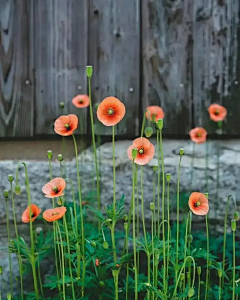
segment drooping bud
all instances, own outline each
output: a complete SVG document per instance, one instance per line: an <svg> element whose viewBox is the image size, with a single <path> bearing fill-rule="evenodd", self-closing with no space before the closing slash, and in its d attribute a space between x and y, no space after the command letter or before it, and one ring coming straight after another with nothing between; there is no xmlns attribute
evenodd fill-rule
<svg viewBox="0 0 240 300"><path fill-rule="evenodd" d="M153 168L153 172L156 172L158 170L158 166L156 165L154 165Z"/></svg>
<svg viewBox="0 0 240 300"><path fill-rule="evenodd" d="M86 66L86 73L88 78L92 78L93 71L93 67L89 65L90 66Z"/></svg>
<svg viewBox="0 0 240 300"><path fill-rule="evenodd" d="M183 148L182 147L179 151L179 155L182 156L186 153L185 152Z"/></svg>
<svg viewBox="0 0 240 300"><path fill-rule="evenodd" d="M105 287L105 283L103 281L99 281L99 286L101 287Z"/></svg>
<svg viewBox="0 0 240 300"><path fill-rule="evenodd" d="M156 124L157 128L161 130L163 127L163 119L158 119L160 120L157 120Z"/></svg>
<svg viewBox="0 0 240 300"><path fill-rule="evenodd" d="M195 293L194 288L190 287L188 291L188 296L189 298L193 297Z"/></svg>
<svg viewBox="0 0 240 300"><path fill-rule="evenodd" d="M155 205L152 201L150 204L150 208L153 212L155 208Z"/></svg>
<svg viewBox="0 0 240 300"><path fill-rule="evenodd" d="M104 241L103 243L103 247L104 249L108 249L109 247L109 245L107 241Z"/></svg>
<svg viewBox="0 0 240 300"><path fill-rule="evenodd" d="M222 269L218 269L218 275L220 279L222 276Z"/></svg>
<svg viewBox="0 0 240 300"><path fill-rule="evenodd" d="M240 217L240 215L238 211L235 211L234 214L234 219L237 221L239 221Z"/></svg>
<svg viewBox="0 0 240 300"><path fill-rule="evenodd" d="M167 172L166 177L167 182L170 182L171 180L171 175L172 174L168 173Z"/></svg>
<svg viewBox="0 0 240 300"><path fill-rule="evenodd" d="M6 201L9 197L9 190L5 189L4 192L4 197Z"/></svg>
<svg viewBox="0 0 240 300"><path fill-rule="evenodd" d="M237 231L236 230L236 220L234 219L232 220L231 221L231 227L233 232Z"/></svg>
<svg viewBox="0 0 240 300"><path fill-rule="evenodd" d="M201 273L201 266L198 266L197 269L197 273L200 277Z"/></svg>
<svg viewBox="0 0 240 300"><path fill-rule="evenodd" d="M52 158L52 150L48 150L47 152L47 156L50 161Z"/></svg>
<svg viewBox="0 0 240 300"><path fill-rule="evenodd" d="M13 182L14 178L12 174L9 174L8 176L8 180L10 183Z"/></svg>
<svg viewBox="0 0 240 300"><path fill-rule="evenodd" d="M58 154L57 158L58 156L58 161L61 162L63 161L63 157L62 154Z"/></svg>
<svg viewBox="0 0 240 300"><path fill-rule="evenodd" d="M65 105L65 103L64 102L60 102L59 105L60 109L64 109Z"/></svg>
<svg viewBox="0 0 240 300"><path fill-rule="evenodd" d="M193 238L192 234L189 234L187 238L188 243L192 243L193 239Z"/></svg>
<svg viewBox="0 0 240 300"><path fill-rule="evenodd" d="M152 136L153 132L153 131L152 127L146 127L144 132L146 137L149 138Z"/></svg>
<svg viewBox="0 0 240 300"><path fill-rule="evenodd" d="M96 243L93 241L91 241L90 244L94 249L96 247Z"/></svg>
<svg viewBox="0 0 240 300"><path fill-rule="evenodd" d="M135 148L133 149L132 150L132 156L133 160L135 160L137 156L138 152L138 150L139 149Z"/></svg>

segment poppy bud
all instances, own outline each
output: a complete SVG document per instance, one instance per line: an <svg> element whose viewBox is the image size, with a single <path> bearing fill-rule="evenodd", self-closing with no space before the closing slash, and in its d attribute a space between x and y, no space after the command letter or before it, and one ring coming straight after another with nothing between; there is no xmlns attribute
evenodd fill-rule
<svg viewBox="0 0 240 300"><path fill-rule="evenodd" d="M137 156L138 152L138 150L139 149L135 148L133 149L132 150L132 156L133 160L135 160Z"/></svg>
<svg viewBox="0 0 240 300"><path fill-rule="evenodd" d="M101 287L105 287L105 283L103 281L99 281L99 286Z"/></svg>
<svg viewBox="0 0 240 300"><path fill-rule="evenodd" d="M201 266L198 266L197 269L197 273L200 277L201 273Z"/></svg>
<svg viewBox="0 0 240 300"><path fill-rule="evenodd" d="M183 281L185 277L184 273L181 273L180 278L181 281Z"/></svg>
<svg viewBox="0 0 240 300"><path fill-rule="evenodd" d="M5 200L9 198L9 190L5 189L4 192L4 196Z"/></svg>
<svg viewBox="0 0 240 300"><path fill-rule="evenodd" d="M194 288L190 287L188 291L188 296L189 298L193 297L195 293Z"/></svg>
<svg viewBox="0 0 240 300"><path fill-rule="evenodd" d="M116 277L118 273L118 270L112 270L112 273L113 277Z"/></svg>
<svg viewBox="0 0 240 300"><path fill-rule="evenodd" d="M153 132L153 131L152 127L146 127L144 132L146 137L149 138L152 136Z"/></svg>
<svg viewBox="0 0 240 300"><path fill-rule="evenodd" d="M128 230L128 223L126 222L124 222L124 229L127 230Z"/></svg>
<svg viewBox="0 0 240 300"><path fill-rule="evenodd" d="M171 180L171 175L172 174L168 173L167 172L166 177L167 182L170 182Z"/></svg>
<svg viewBox="0 0 240 300"><path fill-rule="evenodd" d="M204 193L204 194L208 200L209 194L210 193Z"/></svg>
<svg viewBox="0 0 240 300"><path fill-rule="evenodd" d="M103 247L104 249L108 249L109 247L109 245L107 241L104 241L103 243Z"/></svg>
<svg viewBox="0 0 240 300"><path fill-rule="evenodd" d="M7 293L7 300L11 300L12 298L11 294L9 293Z"/></svg>
<svg viewBox="0 0 240 300"><path fill-rule="evenodd" d="M91 78L93 73L93 69L92 66L86 66L86 73L88 78Z"/></svg>
<svg viewBox="0 0 240 300"><path fill-rule="evenodd" d="M160 128L160 131L163 127L163 119L159 119L156 123L156 124L159 130Z"/></svg>
<svg viewBox="0 0 240 300"><path fill-rule="evenodd" d="M58 154L58 158L59 162L63 161L63 158L62 154Z"/></svg>
<svg viewBox="0 0 240 300"><path fill-rule="evenodd" d="M52 158L52 150L48 150L47 152L47 156L50 161Z"/></svg>
<svg viewBox="0 0 240 300"><path fill-rule="evenodd" d="M182 147L179 151L179 155L182 156L186 153L185 152L183 148Z"/></svg>
<svg viewBox="0 0 240 300"><path fill-rule="evenodd" d="M3 269L1 265L0 267L0 275L2 275L2 274Z"/></svg>
<svg viewBox="0 0 240 300"><path fill-rule="evenodd" d="M220 279L222 276L222 269L218 269L218 275Z"/></svg>
<svg viewBox="0 0 240 300"><path fill-rule="evenodd" d="M150 209L153 210L155 209L155 205L152 201L150 204Z"/></svg>
<svg viewBox="0 0 240 300"><path fill-rule="evenodd" d="M99 264L99 259L95 259L95 264L98 268Z"/></svg>
<svg viewBox="0 0 240 300"><path fill-rule="evenodd" d="M57 202L57 203L60 207L63 203L62 198L60 196Z"/></svg>
<svg viewBox="0 0 240 300"><path fill-rule="evenodd" d="M239 221L240 217L240 215L238 211L235 211L234 214L234 219L237 221Z"/></svg>
<svg viewBox="0 0 240 300"><path fill-rule="evenodd" d="M147 287L150 287L152 285L149 283L145 283L146 288Z"/></svg>
<svg viewBox="0 0 240 300"><path fill-rule="evenodd" d="M60 109L64 109L65 105L65 103L64 102L60 102L59 105Z"/></svg>
<svg viewBox="0 0 240 300"><path fill-rule="evenodd" d="M156 172L158 170L158 166L156 165L154 165L153 168L153 172Z"/></svg>
<svg viewBox="0 0 240 300"><path fill-rule="evenodd" d="M8 176L8 180L10 183L13 182L14 178L12 174L9 174Z"/></svg>
<svg viewBox="0 0 240 300"><path fill-rule="evenodd" d="M190 233L187 238L188 243L192 243L193 239L193 237Z"/></svg>
<svg viewBox="0 0 240 300"><path fill-rule="evenodd" d="M126 213L124 216L124 221L127 222L128 220L128 215Z"/></svg>
<svg viewBox="0 0 240 300"><path fill-rule="evenodd" d="M94 249L96 247L96 243L93 241L91 241L90 244Z"/></svg>
<svg viewBox="0 0 240 300"><path fill-rule="evenodd" d="M231 227L233 232L237 231L236 230L236 220L234 219L232 220L231 221Z"/></svg>

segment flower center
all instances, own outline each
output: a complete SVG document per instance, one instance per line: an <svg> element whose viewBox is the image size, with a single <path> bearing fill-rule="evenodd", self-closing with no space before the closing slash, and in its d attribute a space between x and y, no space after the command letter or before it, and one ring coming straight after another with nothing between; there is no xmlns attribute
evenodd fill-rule
<svg viewBox="0 0 240 300"><path fill-rule="evenodd" d="M201 137L202 136L201 132L197 132L196 135L196 137Z"/></svg>
<svg viewBox="0 0 240 300"><path fill-rule="evenodd" d="M57 186L53 186L55 187L52 187L52 191L56 193L57 195L58 191L58 187Z"/></svg>
<svg viewBox="0 0 240 300"><path fill-rule="evenodd" d="M35 213L31 213L31 218L35 217Z"/></svg>
<svg viewBox="0 0 240 300"><path fill-rule="evenodd" d="M107 112L109 114L107 115L111 115L110 116L114 114L114 109L113 108L109 108Z"/></svg>
<svg viewBox="0 0 240 300"><path fill-rule="evenodd" d="M202 204L200 203L202 202L198 201L193 205L196 207L198 207Z"/></svg>
<svg viewBox="0 0 240 300"><path fill-rule="evenodd" d="M52 216L59 215L59 213L57 212L53 213L52 212Z"/></svg>
<svg viewBox="0 0 240 300"><path fill-rule="evenodd" d="M65 123L64 126L67 130L70 130L70 124L69 123Z"/></svg>
<svg viewBox="0 0 240 300"><path fill-rule="evenodd" d="M220 112L221 111L217 110L215 111L214 112L214 113L216 116L220 114Z"/></svg>
<svg viewBox="0 0 240 300"><path fill-rule="evenodd" d="M79 104L83 104L84 101L83 100L79 100Z"/></svg>
<svg viewBox="0 0 240 300"><path fill-rule="evenodd" d="M140 151L138 151L140 155L144 154L144 149L142 148L140 149L138 150Z"/></svg>

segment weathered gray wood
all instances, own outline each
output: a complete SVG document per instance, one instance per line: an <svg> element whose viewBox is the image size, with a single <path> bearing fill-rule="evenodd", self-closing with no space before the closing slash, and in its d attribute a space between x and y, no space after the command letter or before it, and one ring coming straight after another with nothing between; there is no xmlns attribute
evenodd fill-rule
<svg viewBox="0 0 240 300"><path fill-rule="evenodd" d="M89 24L89 51L90 57L89 62L94 66L93 87L93 99L95 103L101 102L106 96L114 96L120 99L126 105L126 114L124 118L117 126L117 134L133 135L138 134L139 95L140 61L139 62L140 44L140 0L134 0L129 1L121 0L91 0L89 10L90 21ZM111 128L100 126L101 134L111 134Z"/></svg>
<svg viewBox="0 0 240 300"><path fill-rule="evenodd" d="M86 119L87 109L78 110L71 103L72 98L77 94L87 93L85 65L87 65L87 47L88 0L36 0L33 1L34 9L33 22L35 42L35 49L34 53L35 57L36 83L36 134L48 134L53 133L53 122L61 113L58 103L62 101L66 104L64 114L73 113L79 115L81 112L84 125L83 133L86 128Z"/></svg>
<svg viewBox="0 0 240 300"><path fill-rule="evenodd" d="M31 27L29 26L31 5L30 1L24 0L2 0L0 3L0 137L13 136L21 137L22 136L32 136L34 128L33 117L34 106L33 89L32 55L31 48L32 40L31 31Z"/></svg>
<svg viewBox="0 0 240 300"><path fill-rule="evenodd" d="M177 134L186 134L191 127L192 119L192 87L191 72L192 59L191 51L192 47L191 34L191 10L189 11L191 0L180 1L148 0L142 0L142 57L143 63L142 86L143 90L142 95L143 112L148 105L158 105L162 107L165 113L164 124L164 133Z"/></svg>

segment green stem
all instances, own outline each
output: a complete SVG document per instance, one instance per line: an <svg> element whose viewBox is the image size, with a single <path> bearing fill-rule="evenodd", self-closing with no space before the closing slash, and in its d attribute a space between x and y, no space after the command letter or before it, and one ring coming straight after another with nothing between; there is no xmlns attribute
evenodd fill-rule
<svg viewBox="0 0 240 300"><path fill-rule="evenodd" d="M192 218L192 213L193 212L189 211L189 226L188 233L190 236L191 232ZM190 276L189 277L190 283L191 281L191 261L189 261L188 264L188 271ZM191 244L189 240L188 242L188 256L192 255L191 254Z"/></svg>
<svg viewBox="0 0 240 300"><path fill-rule="evenodd" d="M49 172L50 180L52 180L52 170L51 159L49 159Z"/></svg>
<svg viewBox="0 0 240 300"><path fill-rule="evenodd" d="M82 276L82 281L84 284L85 280L85 271L86 267L85 258L85 246L84 227L84 221L82 205L82 196L81 187L80 174L79 167L78 156L77 145L76 140L74 135L72 135L74 144L76 158L77 176L78 186L79 204L80 213L81 223L81 234L82 252L82 264L83 262L82 269L83 269ZM83 286L82 293L82 297L84 297L84 288Z"/></svg>
<svg viewBox="0 0 240 300"><path fill-rule="evenodd" d="M200 276L202 275L198 274L198 298L196 299L200 300L201 284L201 280Z"/></svg>
<svg viewBox="0 0 240 300"><path fill-rule="evenodd" d="M166 268L167 274L166 276L168 281L169 276L168 278L169 272L169 268L170 252L170 182L168 182L167 185L167 206L168 222L168 232L167 239L168 243L167 258L167 266Z"/></svg>
<svg viewBox="0 0 240 300"><path fill-rule="evenodd" d="M155 207L154 205L154 210L152 212L152 226L151 230L152 234L152 249L153 261L152 266L153 264L153 278L152 283L153 287L157 288L155 286L155 274L154 270L155 262L154 244L154 215ZM154 300L154 290L152 293L152 299ZM150 275L150 270L148 271L149 273ZM149 284L150 282L150 277L149 279Z"/></svg>
<svg viewBox="0 0 240 300"><path fill-rule="evenodd" d="M62 162L60 160L59 164L60 162L60 170L61 178L63 178L63 173Z"/></svg>
<svg viewBox="0 0 240 300"><path fill-rule="evenodd" d="M101 211L101 207L100 190L100 186L99 173L97 157L96 145L95 138L94 120L93 115L92 99L91 94L91 79L92 78L88 77L89 96L90 104L89 102L90 114L91 123L92 137L92 141L94 152L95 167L96 171L97 183L97 192L98 206L98 210ZM100 233L101 224L100 223L100 219L98 222L98 232ZM113 130L114 132L114 127Z"/></svg>
<svg viewBox="0 0 240 300"><path fill-rule="evenodd" d="M114 277L115 289L115 300L118 300L118 292L119 294L118 289L118 285L119 271L117 271Z"/></svg>
<svg viewBox="0 0 240 300"><path fill-rule="evenodd" d="M147 258L148 272L148 282L150 285L151 278L150 280L151 270L151 264L150 266L151 259L149 251L147 254ZM150 300L150 291L151 290L147 289L147 300Z"/></svg>
<svg viewBox="0 0 240 300"><path fill-rule="evenodd" d="M10 287L11 295L13 298L13 284L12 263L10 247L10 236L9 219L9 213L8 200L6 197L5 201L6 207L6 215L7 227L8 243L8 254L9 260L10 276Z"/></svg>
<svg viewBox="0 0 240 300"><path fill-rule="evenodd" d="M206 147L205 162L205 176L206 182L205 191L208 191L208 143L206 140Z"/></svg>
<svg viewBox="0 0 240 300"><path fill-rule="evenodd" d="M191 212L189 210L188 216L186 222L185 236L184 249L184 262L187 256L187 245L188 229L188 225ZM183 287L185 290L185 276L184 277L184 280ZM185 275L185 268L184 267L184 276Z"/></svg>
<svg viewBox="0 0 240 300"><path fill-rule="evenodd" d="M221 276L219 276L219 296L218 300L221 300Z"/></svg>
<svg viewBox="0 0 240 300"><path fill-rule="evenodd" d="M132 174L132 198L133 208L132 212L133 220L132 219L133 225L133 239L134 257L134 264L135 282L135 300L138 300L138 274L137 263L136 246L136 236L135 219L135 179L134 168L135 166L133 161Z"/></svg>
<svg viewBox="0 0 240 300"><path fill-rule="evenodd" d="M72 293L73 300L75 300L76 299L75 294L73 278L71 263L71 258L69 238L68 228L67 225L66 218L65 216L63 217L65 232L66 233L67 245L68 257L69 269L71 281Z"/></svg>
<svg viewBox="0 0 240 300"><path fill-rule="evenodd" d="M207 249L207 264L206 279L205 294L205 300L209 299L208 298L208 289L209 273L209 235L208 222L208 218L206 214L205 218L206 222L206 227Z"/></svg>
<svg viewBox="0 0 240 300"><path fill-rule="evenodd" d="M232 300L235 300L235 284L236 276L235 274L236 270L235 272L236 264L236 256L235 241L235 231L233 231L233 287L232 296Z"/></svg>
<svg viewBox="0 0 240 300"><path fill-rule="evenodd" d="M191 172L190 176L191 176L190 180L191 184L191 190L193 190L194 184L194 168L195 152L195 141L193 144L193 148L191 164Z"/></svg>
<svg viewBox="0 0 240 300"><path fill-rule="evenodd" d="M112 143L113 161L113 218L111 230L112 245L113 251L114 262L116 262L117 258L116 253L115 236L114 229L115 231L116 217L116 175L115 158L115 128L116 127L112 126Z"/></svg>
<svg viewBox="0 0 240 300"><path fill-rule="evenodd" d="M158 160L158 180L157 195L158 211L158 236L160 239L160 151L157 151ZM159 139L160 135L159 131L157 131L157 150L159 149Z"/></svg>
<svg viewBox="0 0 240 300"><path fill-rule="evenodd" d="M127 262L126 271L126 300L128 300L128 296L129 286L128 288L129 282L129 265ZM128 249L128 239L127 228L125 228L125 242L126 245L125 248L127 256L129 252Z"/></svg>
<svg viewBox="0 0 240 300"><path fill-rule="evenodd" d="M29 221L30 227L31 246L31 263L33 276L34 286L36 297L37 300L39 300L39 296L37 280L36 272L35 259L34 241L33 230L32 218L30 218L30 223ZM18 165L16 173L16 185L18 185L18 180L19 170L21 163L24 167L25 173L25 182L27 194L28 201L29 213L30 217L32 215L31 206L31 200L29 184L29 180L27 168L26 164L23 162L22 162L18 164Z"/></svg>
<svg viewBox="0 0 240 300"><path fill-rule="evenodd" d="M135 186L136 190L136 200L137 200L136 204L136 208L137 222L136 221L137 225L137 240L139 240L140 236L140 222L139 205L139 200L138 185L138 181L136 177L136 182ZM137 268L139 271L140 261L140 253L138 250L137 255Z"/></svg>
<svg viewBox="0 0 240 300"><path fill-rule="evenodd" d="M58 222L56 220L56 226L58 230L60 239L61 250L62 266L62 280L63 294L63 298L64 300L66 299L65 290L65 272L64 257L63 243L62 239L61 232Z"/></svg>
<svg viewBox="0 0 240 300"><path fill-rule="evenodd" d="M43 286L41 277L40 266L40 260L38 256L38 266L37 271L38 269L38 274L40 289L42 298L44 298Z"/></svg>
<svg viewBox="0 0 240 300"><path fill-rule="evenodd" d="M179 225L179 203L180 187L180 178L181 162L182 157L180 154L180 157L178 169L178 173L177 190L177 228L176 245L176 266L178 266L179 256ZM175 280L177 277L177 271L175 271Z"/></svg>
<svg viewBox="0 0 240 300"><path fill-rule="evenodd" d="M12 202L13 216L15 231L15 233L17 241L18 260L19 264L20 283L21 291L21 299L23 300L23 283L22 268L23 270L22 263L22 259L20 251L20 248L19 239L17 225L15 209L15 203L14 198L13 187L12 182L10 183L11 189L11 198Z"/></svg>
<svg viewBox="0 0 240 300"><path fill-rule="evenodd" d="M144 197L143 182L143 166L141 166L141 203L142 219L143 229L145 242L146 248L147 246L147 241L146 230L145 223L144 208Z"/></svg>
<svg viewBox="0 0 240 300"><path fill-rule="evenodd" d="M156 235L156 212L155 210L156 206L156 202L155 204L156 200L155 198L156 192L155 193L156 178L155 173L154 171L153 178L153 196L154 210L153 212L154 216L153 214L154 229L154 235Z"/></svg>

